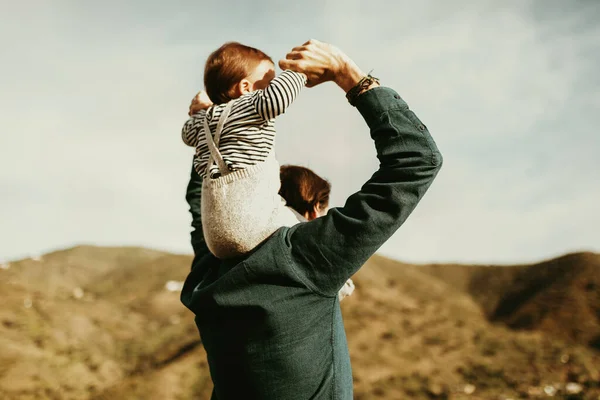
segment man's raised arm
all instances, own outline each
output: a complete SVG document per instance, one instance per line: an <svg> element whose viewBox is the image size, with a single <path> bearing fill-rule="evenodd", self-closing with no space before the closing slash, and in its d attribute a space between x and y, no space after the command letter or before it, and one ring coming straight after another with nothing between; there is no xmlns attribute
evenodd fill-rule
<svg viewBox="0 0 600 400"><path fill-rule="evenodd" d="M380 163L379 168L358 192L349 197L343 207L331 209L327 215L304 224L297 225L289 229L287 240L292 249L292 262L300 276L316 291L326 295L334 296L347 279L357 271L396 231L405 221L424 195L441 167L442 157L427 129L396 92L391 89L372 84L365 87L354 103L368 125ZM310 87L327 80L333 80L346 92L357 85L365 74L346 56L337 49L321 42L312 41L299 48L294 49L287 60L280 61L286 67L304 72L308 77Z"/></svg>

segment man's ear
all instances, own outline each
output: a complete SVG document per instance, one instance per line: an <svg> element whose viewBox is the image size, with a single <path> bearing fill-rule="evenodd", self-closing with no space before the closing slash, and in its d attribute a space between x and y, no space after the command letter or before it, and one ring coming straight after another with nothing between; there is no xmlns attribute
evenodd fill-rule
<svg viewBox="0 0 600 400"><path fill-rule="evenodd" d="M320 211L318 205L319 204L315 204L311 210L304 213L304 217L309 221L311 221L315 219L319 216Z"/></svg>
<svg viewBox="0 0 600 400"><path fill-rule="evenodd" d="M313 207L313 208L312 212L314 216L313 218L317 218L321 213L321 208L320 210L319 205L317 202Z"/></svg>
<svg viewBox="0 0 600 400"><path fill-rule="evenodd" d="M307 221L311 221L315 219L317 217L317 213L314 210L306 211L303 216Z"/></svg>

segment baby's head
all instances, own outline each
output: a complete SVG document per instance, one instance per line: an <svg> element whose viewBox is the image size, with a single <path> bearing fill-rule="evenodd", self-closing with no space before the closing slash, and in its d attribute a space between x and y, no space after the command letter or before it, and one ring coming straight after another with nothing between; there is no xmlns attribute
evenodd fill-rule
<svg viewBox="0 0 600 400"><path fill-rule="evenodd" d="M215 51L208 57L205 68L204 79L205 90L213 103L218 104L225 103L246 93L266 88L271 80L275 77L275 68L272 59L262 51L236 42L228 42Z"/></svg>

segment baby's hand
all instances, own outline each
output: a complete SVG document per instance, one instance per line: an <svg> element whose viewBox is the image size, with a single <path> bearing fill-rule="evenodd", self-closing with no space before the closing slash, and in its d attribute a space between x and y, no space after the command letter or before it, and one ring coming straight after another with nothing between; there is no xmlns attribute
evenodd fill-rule
<svg viewBox="0 0 600 400"><path fill-rule="evenodd" d="M213 104L209 97L207 93L204 90L197 93L193 99L190 105L188 115L190 116L200 111L201 110L205 110L212 106Z"/></svg>

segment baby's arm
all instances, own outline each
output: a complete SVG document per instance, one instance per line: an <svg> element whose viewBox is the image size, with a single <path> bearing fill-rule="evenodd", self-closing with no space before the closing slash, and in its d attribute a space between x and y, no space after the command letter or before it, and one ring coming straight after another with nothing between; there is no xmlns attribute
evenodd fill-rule
<svg viewBox="0 0 600 400"><path fill-rule="evenodd" d="M290 70L286 70L271 81L268 87L263 90L259 90L257 94L254 98L254 105L257 112L263 120L270 120L284 113L289 105L293 102L300 91L305 85L307 81L306 75L300 73L294 72Z"/></svg>
<svg viewBox="0 0 600 400"><path fill-rule="evenodd" d="M193 99L190 105L188 114L190 117L183 126L182 131L182 138L185 144L192 147L196 147L198 143L198 135L203 126L203 120L206 116L206 110L213 104L205 91L199 91Z"/></svg>
<svg viewBox="0 0 600 400"><path fill-rule="evenodd" d="M203 127L203 117L204 119L207 112L203 110L193 115L187 120L183 126L181 134L183 142L187 145L191 147L196 147L198 143L198 135L201 131Z"/></svg>

